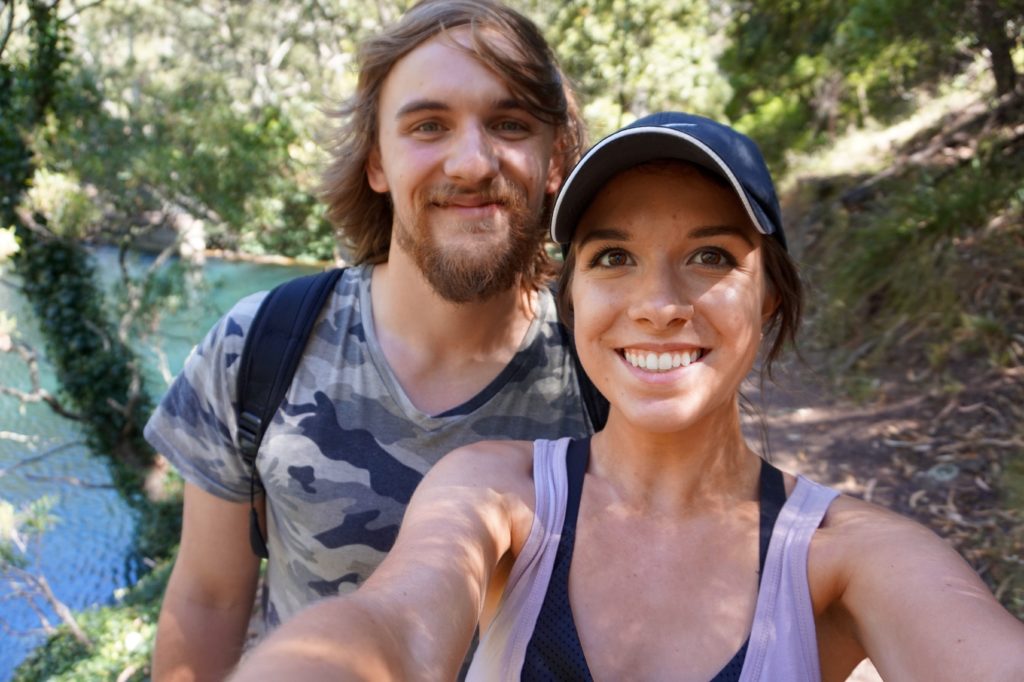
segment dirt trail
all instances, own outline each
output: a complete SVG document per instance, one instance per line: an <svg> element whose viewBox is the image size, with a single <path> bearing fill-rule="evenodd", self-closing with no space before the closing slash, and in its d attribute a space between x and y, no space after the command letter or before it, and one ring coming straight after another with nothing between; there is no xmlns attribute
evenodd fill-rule
<svg viewBox="0 0 1024 682"><path fill-rule="evenodd" d="M755 382L748 382L743 392L763 414L744 418L747 435L755 447L765 430L771 459L781 468L915 518L952 543L982 575L1006 605L1007 590L1020 592L1021 568L1012 564L1012 556L1019 552L1022 540L1020 511L1002 507L998 490L1000 474L1009 454L1024 451L1024 445L1016 434L1024 401L1024 370L997 371L951 393L906 381L890 386L878 386L872 403L861 406L839 396L812 360L777 367L775 381L766 383L762 397ZM858 682L876 682L882 679L867 661L849 679Z"/></svg>

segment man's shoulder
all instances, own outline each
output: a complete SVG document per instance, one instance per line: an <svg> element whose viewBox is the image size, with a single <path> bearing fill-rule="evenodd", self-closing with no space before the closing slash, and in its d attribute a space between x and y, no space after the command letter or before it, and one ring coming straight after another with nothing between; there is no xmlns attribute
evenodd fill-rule
<svg viewBox="0 0 1024 682"><path fill-rule="evenodd" d="M554 293L548 287L543 287L537 291L536 313L539 323L539 333L545 340L545 344L548 348L560 351L570 347L570 336L568 331L559 319Z"/></svg>
<svg viewBox="0 0 1024 682"><path fill-rule="evenodd" d="M228 311L224 317L223 323L225 327L225 333L231 332L243 336L248 330L260 307L270 291L262 290L248 295L238 300Z"/></svg>
<svg viewBox="0 0 1024 682"><path fill-rule="evenodd" d="M265 301L270 305L268 297L273 289L257 292L241 299L231 308L225 317L233 332L245 337L258 313L261 317L272 313L280 307L291 307L299 304L294 300L296 293L307 295L313 290L314 282L310 281L308 290L293 290L293 297L278 298L274 305L278 307L260 311ZM361 296L360 292L364 279L365 266L347 266L342 268L331 292L327 294L320 309L313 311L318 317L327 317L340 310L358 307ZM277 286L282 286L309 276L303 275L284 282ZM321 276L326 276L334 271L316 273Z"/></svg>

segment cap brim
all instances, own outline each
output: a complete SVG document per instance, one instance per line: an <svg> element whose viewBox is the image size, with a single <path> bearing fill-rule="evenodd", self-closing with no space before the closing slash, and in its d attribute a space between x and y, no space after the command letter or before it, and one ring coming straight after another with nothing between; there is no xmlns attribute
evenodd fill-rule
<svg viewBox="0 0 1024 682"><path fill-rule="evenodd" d="M578 222L600 188L618 173L641 164L657 160L675 160L697 164L722 177L733 187L743 206L758 231L765 235L773 233L772 225L758 204L749 197L728 165L702 141L682 131L661 126L626 128L607 137L587 152L568 177L559 194L552 214L551 237L558 244L568 244Z"/></svg>

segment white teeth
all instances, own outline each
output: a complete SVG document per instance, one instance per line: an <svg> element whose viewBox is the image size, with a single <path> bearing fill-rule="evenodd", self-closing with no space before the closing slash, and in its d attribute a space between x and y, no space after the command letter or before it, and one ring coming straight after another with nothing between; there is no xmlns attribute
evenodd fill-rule
<svg viewBox="0 0 1024 682"><path fill-rule="evenodd" d="M688 366L702 357L702 350L696 350L673 353L666 352L658 354L653 352L632 350L626 349L624 355L626 359L632 366L649 371L662 372L676 368Z"/></svg>

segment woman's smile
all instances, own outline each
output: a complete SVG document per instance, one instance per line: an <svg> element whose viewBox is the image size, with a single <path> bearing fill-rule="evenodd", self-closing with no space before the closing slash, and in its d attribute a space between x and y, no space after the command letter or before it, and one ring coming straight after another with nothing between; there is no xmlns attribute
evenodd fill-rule
<svg viewBox="0 0 1024 682"><path fill-rule="evenodd" d="M687 367L699 361L704 355L707 350L699 348L688 350L663 351L632 348L626 348L619 351L627 363L633 367L648 372L664 373L682 367Z"/></svg>

